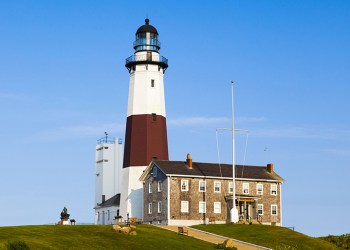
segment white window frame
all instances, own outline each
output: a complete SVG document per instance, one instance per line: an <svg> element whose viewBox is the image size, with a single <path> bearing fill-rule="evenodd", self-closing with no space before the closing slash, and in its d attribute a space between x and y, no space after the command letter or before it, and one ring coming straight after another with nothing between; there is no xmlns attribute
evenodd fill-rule
<svg viewBox="0 0 350 250"><path fill-rule="evenodd" d="M152 214L152 203L148 203L148 214Z"/></svg>
<svg viewBox="0 0 350 250"><path fill-rule="evenodd" d="M249 194L249 183L248 182L244 182L243 184L242 182L242 193L245 194ZM244 191L247 190L247 192ZM246 185L246 189L245 187Z"/></svg>
<svg viewBox="0 0 350 250"><path fill-rule="evenodd" d="M148 181L148 193L152 193L152 181Z"/></svg>
<svg viewBox="0 0 350 250"><path fill-rule="evenodd" d="M181 201L181 208L180 209L182 210L179 210L183 213L188 213L189 211L189 202L187 201Z"/></svg>
<svg viewBox="0 0 350 250"><path fill-rule="evenodd" d="M259 215L263 215L264 213L264 208L263 204L257 204L257 214ZM261 209L259 209L259 206L261 206ZM261 210L261 213L259 213L259 210Z"/></svg>
<svg viewBox="0 0 350 250"><path fill-rule="evenodd" d="M271 193L270 191L271 195L272 195L276 196L277 194L277 184L271 184Z"/></svg>
<svg viewBox="0 0 350 250"><path fill-rule="evenodd" d="M221 202L214 202L214 213L217 214L221 214Z"/></svg>
<svg viewBox="0 0 350 250"><path fill-rule="evenodd" d="M157 212L160 213L162 212L162 202L160 201L158 201L157 208Z"/></svg>
<svg viewBox="0 0 350 250"><path fill-rule="evenodd" d="M228 182L228 191L229 193L233 193L233 182L231 181L232 182Z"/></svg>
<svg viewBox="0 0 350 250"><path fill-rule="evenodd" d="M221 182L219 181L214 181L214 192L216 193L220 193L221 191ZM216 186L218 183L218 190L216 190Z"/></svg>
<svg viewBox="0 0 350 250"><path fill-rule="evenodd" d="M206 213L206 202L203 201L199 201L199 210L198 208L199 213Z"/></svg>
<svg viewBox="0 0 350 250"><path fill-rule="evenodd" d="M271 205L271 215L276 216L278 215L278 208L276 204L272 204L274 205ZM272 212L275 211L275 214ZM275 209L272 208L275 207Z"/></svg>
<svg viewBox="0 0 350 250"><path fill-rule="evenodd" d="M159 181L158 180L157 185L158 192L162 192L162 181Z"/></svg>
<svg viewBox="0 0 350 250"><path fill-rule="evenodd" d="M206 192L206 181L199 181L199 186L198 184L199 190L198 188L199 192ZM201 183L204 183L204 190L201 190Z"/></svg>
<svg viewBox="0 0 350 250"><path fill-rule="evenodd" d="M189 189L189 184L188 186L189 181L187 180L181 180L181 191L188 191ZM185 189L183 189L183 185L185 184Z"/></svg>
<svg viewBox="0 0 350 250"><path fill-rule="evenodd" d="M258 183L257 186L257 195L263 195L263 184L262 183ZM259 186L261 186L261 190L259 192Z"/></svg>

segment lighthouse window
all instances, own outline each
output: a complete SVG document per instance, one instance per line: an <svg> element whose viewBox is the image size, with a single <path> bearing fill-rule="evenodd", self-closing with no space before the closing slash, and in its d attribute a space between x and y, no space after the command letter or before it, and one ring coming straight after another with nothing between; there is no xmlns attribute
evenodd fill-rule
<svg viewBox="0 0 350 250"><path fill-rule="evenodd" d="M154 87L155 83L155 80L153 78L151 81L151 87Z"/></svg>
<svg viewBox="0 0 350 250"><path fill-rule="evenodd" d="M156 120L156 114L154 113L152 113L152 121L155 122Z"/></svg>

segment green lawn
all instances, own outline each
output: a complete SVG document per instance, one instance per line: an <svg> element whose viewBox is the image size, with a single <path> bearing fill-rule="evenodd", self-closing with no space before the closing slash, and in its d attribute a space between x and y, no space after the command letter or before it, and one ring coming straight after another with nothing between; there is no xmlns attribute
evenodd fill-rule
<svg viewBox="0 0 350 250"><path fill-rule="evenodd" d="M339 249L330 243L324 240L311 237L291 230L283 227L274 226L258 225L226 224L218 225L202 225L192 226L195 228L217 234L244 241L263 246L275 249L308 249L312 250L323 249Z"/></svg>
<svg viewBox="0 0 350 250"><path fill-rule="evenodd" d="M46 226L29 226L7 227L0 227L0 249L6 249L7 240L24 240L27 245L32 249L214 249L215 245L189 237L182 236L170 231L147 225L139 225L135 230L138 234L134 236L113 232L112 233L111 226L85 225L69 226L48 225Z"/></svg>

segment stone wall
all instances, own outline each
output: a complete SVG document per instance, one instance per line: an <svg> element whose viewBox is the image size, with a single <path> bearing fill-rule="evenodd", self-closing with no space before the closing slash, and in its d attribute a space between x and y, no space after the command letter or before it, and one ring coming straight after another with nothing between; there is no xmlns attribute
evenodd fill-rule
<svg viewBox="0 0 350 250"><path fill-rule="evenodd" d="M148 222L154 224L167 224L167 212L168 208L167 203L167 190L168 188L167 177L158 169L156 178L151 175L152 171L148 174L143 185L144 199L143 206L144 222ZM158 192L158 181L161 181L162 185L162 189L161 192ZM162 205L161 213L158 213L158 204L159 200ZM149 182L151 182L152 188L152 193L149 193ZM152 213L149 213L149 203L152 203Z"/></svg>
<svg viewBox="0 0 350 250"><path fill-rule="evenodd" d="M171 185L170 192L170 220L201 220L203 223L208 222L209 217L215 217L216 221L229 221L229 211L232 206L232 200L226 200L224 196L230 196L233 194L229 192L229 182L233 182L231 180L215 179L185 178L187 177L171 177L170 180ZM250 204L251 215L253 215L256 219L257 209L257 204L263 204L262 223L274 223L278 224L281 222L280 217L280 183L249 181L236 180L236 192L237 196L255 196L256 201ZM188 201L189 209L188 213L184 212L181 212L181 201ZM206 213L199 213L199 202L203 201L206 202ZM181 191L181 180L188 180L188 191ZM221 202L221 213L214 213L214 202ZM206 192L199 192L199 181L205 181L206 185ZM214 190L214 182L221 182L221 192L215 192ZM257 184L259 183L263 184L263 195L257 195ZM277 184L277 195L271 195L271 184ZM243 183L249 183L249 193L243 194ZM271 215L271 205L277 205L277 215Z"/></svg>

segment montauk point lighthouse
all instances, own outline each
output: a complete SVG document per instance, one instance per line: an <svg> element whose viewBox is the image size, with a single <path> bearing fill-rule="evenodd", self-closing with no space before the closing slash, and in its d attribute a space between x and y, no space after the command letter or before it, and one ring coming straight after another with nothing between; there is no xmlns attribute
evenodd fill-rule
<svg viewBox="0 0 350 250"><path fill-rule="evenodd" d="M122 182L120 202L120 211L122 218L131 217L143 218L143 187L142 183L139 179L145 169L153 159L164 160L168 160L168 151L166 121L164 90L164 73L168 66L168 60L159 53L160 47L160 43L158 39L158 32L156 28L149 24L149 19L145 19L145 24L138 28L136 32L136 37L133 47L135 51L133 55L126 59L126 67L130 74L128 103L126 127L124 154L122 173Z"/></svg>

